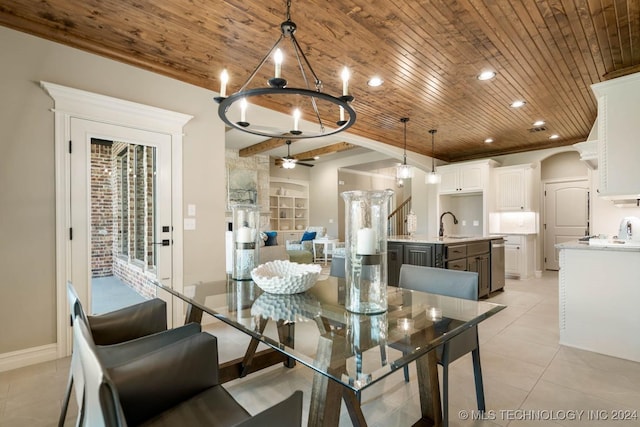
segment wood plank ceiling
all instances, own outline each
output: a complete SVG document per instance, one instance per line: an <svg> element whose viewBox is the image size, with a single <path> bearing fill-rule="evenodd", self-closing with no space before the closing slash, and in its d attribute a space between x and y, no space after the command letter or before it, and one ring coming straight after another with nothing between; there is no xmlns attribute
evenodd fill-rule
<svg viewBox="0 0 640 427"><path fill-rule="evenodd" d="M352 72L350 87L358 117L350 132L401 148L404 142L400 117L408 116L407 150L431 156L429 129L437 129L435 157L449 162L570 144L585 140L596 117L596 103L589 85L611 78L640 71L640 0L292 0L291 17L298 25L297 36L315 71L323 81L326 93L340 93L340 70L346 65ZM286 1L248 0L215 1L211 0L41 0L1 0L0 24L114 59L216 91L220 89L219 74L224 67L236 78L228 85L232 91L248 76L278 37L286 9ZM482 70L496 70L496 78L480 82L476 77ZM368 78L379 75L385 83L376 89L367 86ZM532 131L535 120L545 120L544 130ZM515 99L527 102L518 110L509 106ZM285 112L286 106L269 103L270 108ZM560 136L555 140L548 139L553 133Z"/></svg>

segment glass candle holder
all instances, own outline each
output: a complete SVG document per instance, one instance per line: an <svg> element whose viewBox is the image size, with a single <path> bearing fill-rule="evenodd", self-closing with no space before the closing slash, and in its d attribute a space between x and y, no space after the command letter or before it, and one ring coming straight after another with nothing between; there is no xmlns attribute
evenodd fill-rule
<svg viewBox="0 0 640 427"><path fill-rule="evenodd" d="M370 314L381 313L387 311L387 233L389 202L394 191L388 190L376 190L372 191L349 191L341 194L345 202L345 272L346 286L345 305L347 310L357 313Z"/></svg>
<svg viewBox="0 0 640 427"><path fill-rule="evenodd" d="M258 265L259 257L259 231L259 208L255 205L243 205L239 204L232 207L233 213L233 254L232 279L237 280L251 280L251 270Z"/></svg>
<svg viewBox="0 0 640 427"><path fill-rule="evenodd" d="M388 339L388 322L387 313L371 315L365 315L352 313L348 313L346 320L347 327L346 336L348 347L348 351L354 356L349 364L346 368L353 374L353 385L360 387L370 383L373 379L371 374L364 374L370 369L364 369L365 358L363 357L365 352L379 346L380 364L383 366L387 364L386 346ZM375 360L374 364L378 364Z"/></svg>

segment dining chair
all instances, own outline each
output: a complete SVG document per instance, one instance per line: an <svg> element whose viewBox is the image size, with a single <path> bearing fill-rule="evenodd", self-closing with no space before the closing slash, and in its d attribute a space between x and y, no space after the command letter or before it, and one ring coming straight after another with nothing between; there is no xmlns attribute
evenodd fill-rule
<svg viewBox="0 0 640 427"><path fill-rule="evenodd" d="M344 255L338 256L334 255L331 260L330 271L329 275L336 277L345 278L345 259Z"/></svg>
<svg viewBox="0 0 640 427"><path fill-rule="evenodd" d="M219 383L217 341L215 336L202 332L177 341L156 352L140 356L126 365L106 368L85 322L77 321L73 324L74 340L74 349L78 354L85 381L83 425L95 427L158 426L233 426L252 427L274 425L287 427L300 426L302 415L302 391L296 391L288 398L252 417Z"/></svg>
<svg viewBox="0 0 640 427"><path fill-rule="evenodd" d="M400 267L399 287L419 291L471 300L478 300L478 273L404 264ZM479 411L485 411L485 401L479 349L478 330L477 325L468 329L436 348L438 362L443 366L443 416L444 426L448 425L448 388L449 364L470 352L472 356L477 402ZM404 366L405 381L409 381L408 367Z"/></svg>
<svg viewBox="0 0 640 427"><path fill-rule="evenodd" d="M89 331L101 357L107 366L121 365L140 356L157 350L168 344L200 332L202 328L197 324L190 324L167 331L166 308L166 303L159 299L153 299L98 316L88 316L84 311L79 298L71 282L67 282L67 293L70 309L71 323L80 321L84 323ZM84 387L84 381L78 357L74 350L71 359L69 377L58 425L63 427L72 391L74 385L79 414L77 419L81 419Z"/></svg>

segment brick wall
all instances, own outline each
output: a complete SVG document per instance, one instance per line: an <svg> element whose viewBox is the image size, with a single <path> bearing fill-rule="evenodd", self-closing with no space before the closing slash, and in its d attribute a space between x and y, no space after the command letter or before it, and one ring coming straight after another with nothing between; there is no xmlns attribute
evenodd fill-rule
<svg viewBox="0 0 640 427"><path fill-rule="evenodd" d="M111 145L102 143L91 143L91 263L92 277L112 276L114 231L113 210L113 171Z"/></svg>
<svg viewBox="0 0 640 427"><path fill-rule="evenodd" d="M152 298L156 296L157 287L152 283L156 276L143 270L142 266L131 263L128 260L120 258L114 258L114 262L113 266L114 276L118 278L131 287L141 295L148 298Z"/></svg>

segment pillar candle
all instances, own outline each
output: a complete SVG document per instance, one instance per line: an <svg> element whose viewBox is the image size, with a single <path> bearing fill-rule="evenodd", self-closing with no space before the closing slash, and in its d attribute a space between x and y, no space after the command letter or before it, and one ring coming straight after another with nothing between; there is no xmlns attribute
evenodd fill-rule
<svg viewBox="0 0 640 427"><path fill-rule="evenodd" d="M371 228L364 228L357 231L357 249L356 253L360 255L372 255L376 254L376 239L375 230Z"/></svg>
<svg viewBox="0 0 640 427"><path fill-rule="evenodd" d="M251 228L244 226L246 227L242 227L237 231L236 242L239 243L249 243L253 242L252 233L253 235L253 231Z"/></svg>

